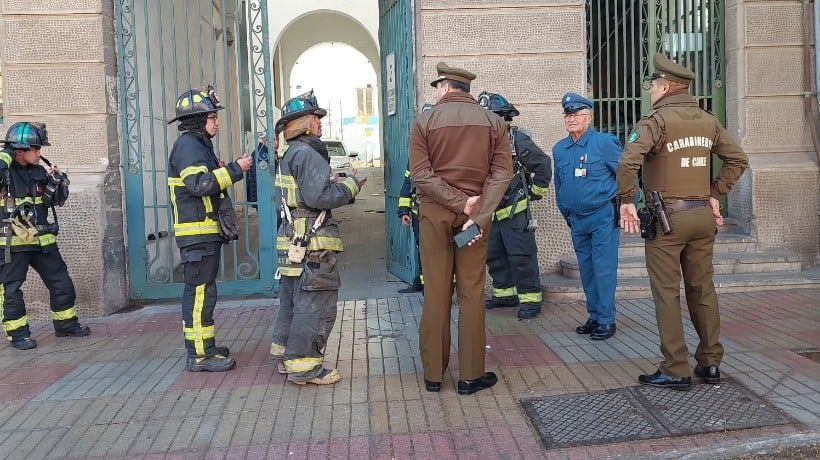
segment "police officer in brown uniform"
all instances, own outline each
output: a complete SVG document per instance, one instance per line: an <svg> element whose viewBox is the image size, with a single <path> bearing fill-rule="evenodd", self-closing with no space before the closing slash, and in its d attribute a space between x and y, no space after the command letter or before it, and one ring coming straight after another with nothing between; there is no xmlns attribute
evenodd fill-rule
<svg viewBox="0 0 820 460"><path fill-rule="evenodd" d="M643 186L647 194L656 191L661 193L668 215L672 233L664 234L658 225L656 238L645 241L646 264L649 274L660 338L660 348L664 359L655 373L638 376L641 384L685 390L691 387L691 377L680 309L680 278L683 273L686 300L691 320L701 340L694 354L697 364L693 373L707 383L718 383L720 379L719 367L724 350L719 340L720 320L716 293L713 281L713 248L717 225L724 224L719 209L719 197L728 192L749 164L746 155L713 115L701 109L687 90L695 75L691 70L672 61L661 53L654 56L655 69L649 90L652 110L641 119L631 134L620 161L617 174L618 193L622 200L620 226L630 233L639 233L640 225L635 204L637 170L642 167ZM712 153L724 161L714 180L710 177Z"/></svg>
<svg viewBox="0 0 820 460"><path fill-rule="evenodd" d="M419 203L420 245L421 264L425 279L423 312L420 324L420 352L424 369L426 390L438 392L449 360L450 340L450 316L454 274L459 309L458 328L458 352L460 368L458 394L471 394L494 385L498 377L492 372L485 372L485 301L484 288L486 273L487 240L480 236L489 233L493 213L500 202L513 175L511 150L505 122L502 118L480 106L470 94L470 83L476 76L472 72L438 63L437 68L438 76L431 84L436 90L437 104L416 118L410 134L409 147L411 177L416 186ZM453 235L476 226L479 233L462 247L456 248Z"/></svg>

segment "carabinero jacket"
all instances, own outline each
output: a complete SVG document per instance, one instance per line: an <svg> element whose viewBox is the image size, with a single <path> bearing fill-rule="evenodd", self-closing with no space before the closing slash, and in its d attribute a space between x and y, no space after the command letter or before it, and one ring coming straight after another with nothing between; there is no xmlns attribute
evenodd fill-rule
<svg viewBox="0 0 820 460"><path fill-rule="evenodd" d="M225 196L225 190L234 183L242 179L244 173L235 161L221 167L213 148L212 140L203 134L185 131L175 142L169 157L168 183L174 212L174 232L177 244L181 248L202 242L225 242L219 231L217 217L221 197Z"/></svg>

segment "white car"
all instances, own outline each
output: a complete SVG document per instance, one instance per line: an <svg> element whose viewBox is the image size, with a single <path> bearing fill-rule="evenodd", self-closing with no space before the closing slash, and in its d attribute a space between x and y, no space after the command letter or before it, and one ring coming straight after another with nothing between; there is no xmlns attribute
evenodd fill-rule
<svg viewBox="0 0 820 460"><path fill-rule="evenodd" d="M346 177L348 175L351 168L351 158L356 158L359 154L356 152L349 152L343 142L338 140L323 140L326 146L328 151L332 171L342 177Z"/></svg>

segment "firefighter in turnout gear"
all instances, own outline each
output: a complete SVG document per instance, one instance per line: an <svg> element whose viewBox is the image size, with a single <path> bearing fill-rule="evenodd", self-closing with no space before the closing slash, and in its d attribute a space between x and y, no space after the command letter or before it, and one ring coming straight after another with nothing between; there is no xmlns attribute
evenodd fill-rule
<svg viewBox="0 0 820 460"><path fill-rule="evenodd" d="M0 151L0 188L4 201L2 212L2 234L0 238L0 315L4 332L13 347L22 350L35 348L38 344L30 336L30 330L21 286L25 281L29 265L39 274L49 292L53 324L56 337L80 337L89 335L90 329L79 324L75 307L75 288L57 246L56 236L59 230L54 206L63 206L69 194L67 176L40 155L41 148L49 145L45 123L17 122L10 127L3 142L5 147ZM53 217L53 224L48 221L49 209ZM40 165L40 159L48 165L48 169Z"/></svg>
<svg viewBox="0 0 820 460"><path fill-rule="evenodd" d="M331 210L350 203L367 180L357 178L355 169L351 176L343 177L332 176L327 149L321 139L322 131L321 120L328 112L318 106L313 90L286 101L282 117L276 122L276 130L282 132L289 146L279 159L275 183L285 219L278 232L277 247L279 251L280 305L275 322L271 352L274 358L283 362L289 381L302 385L309 383L322 385L336 383L340 378L338 370L325 368L323 364L324 350L336 318L340 278L336 255L343 250L338 221L332 217Z"/></svg>
<svg viewBox="0 0 820 460"><path fill-rule="evenodd" d="M229 348L216 346L213 314L217 299L216 278L219 270L222 245L236 239L236 216L226 189L243 178L252 165L252 157L244 157L224 165L215 154L212 139L219 130L217 111L224 109L211 86L188 90L180 95L176 104L176 116L168 123L179 122L178 130L182 133L175 142L169 156L168 182L173 210L175 239L179 248L185 286L182 301L183 333L187 356L187 370L191 372L207 371L218 372L230 370L235 366L235 360L229 357Z"/></svg>
<svg viewBox="0 0 820 460"><path fill-rule="evenodd" d="M530 203L544 197L552 177L551 160L532 140L527 131L511 125L512 120L520 112L500 94L483 92L477 99L482 106L506 120L513 154L515 174L494 214L488 245L487 263L493 283L493 296L486 301L486 308L519 307L518 318L523 319L533 318L540 312L542 299L535 234L537 223L532 214Z"/></svg>

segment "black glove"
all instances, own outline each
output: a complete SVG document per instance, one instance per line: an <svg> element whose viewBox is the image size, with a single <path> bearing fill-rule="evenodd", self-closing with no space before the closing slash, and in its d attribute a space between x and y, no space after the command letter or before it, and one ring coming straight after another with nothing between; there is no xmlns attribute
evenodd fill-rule
<svg viewBox="0 0 820 460"><path fill-rule="evenodd" d="M238 239L238 226L235 212L230 197L227 196L220 199L220 204L217 217L220 234L226 242L229 242Z"/></svg>

